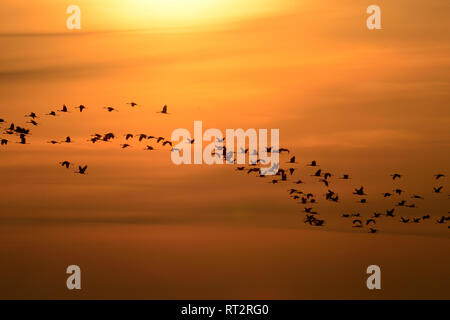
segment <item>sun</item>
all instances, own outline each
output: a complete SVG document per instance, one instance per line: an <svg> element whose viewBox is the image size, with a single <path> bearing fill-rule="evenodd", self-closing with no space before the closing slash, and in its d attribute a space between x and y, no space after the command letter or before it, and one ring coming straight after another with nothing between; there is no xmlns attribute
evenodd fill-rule
<svg viewBox="0 0 450 320"><path fill-rule="evenodd" d="M145 18L156 23L175 24L180 23L182 24L191 22L192 23L200 22L217 19L225 16L230 13L230 3L235 1L233 0L128 0L126 4L132 12L132 16L138 19L142 19Z"/></svg>
<svg viewBox="0 0 450 320"><path fill-rule="evenodd" d="M227 20L240 18L244 16L251 16L260 14L264 11L273 9L273 4L278 2L275 0L177 0L130 0L126 1L110 0L107 7L109 11L115 16L116 21L122 21L137 26L183 26L222 22Z"/></svg>

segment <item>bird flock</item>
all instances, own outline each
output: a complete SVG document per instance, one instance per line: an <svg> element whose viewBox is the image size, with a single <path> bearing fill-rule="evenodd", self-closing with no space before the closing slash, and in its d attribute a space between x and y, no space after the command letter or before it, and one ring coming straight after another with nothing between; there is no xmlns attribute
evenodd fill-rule
<svg viewBox="0 0 450 320"><path fill-rule="evenodd" d="M290 184L287 190L289 198L302 206L303 222L307 225L313 227L322 227L327 224L316 208L320 195L309 192L299 186L309 184L295 176L299 169L296 156L291 154L289 148L280 148L276 150L271 147L267 147L266 153L287 154L287 161L281 161L269 169L274 175L263 175L261 170L264 160L258 159L247 166L236 166L236 171L267 179L269 184ZM417 201L423 201L425 196L414 194L408 196L409 199L405 199L406 191L394 185L393 190L384 192L379 196L386 199L392 199L392 206L381 211L374 212L369 216L356 212L349 212L341 213L340 217L349 223L354 229L364 229L373 234L379 232L377 225L380 219L389 219L404 224L416 224L428 221L433 221L438 225L447 225L447 229L450 229L447 223L450 219L449 212L433 217L428 211L414 217L405 217L398 213L398 208L418 209ZM302 165L310 169L310 175L327 190L323 195L323 199L337 205L341 203L341 195L331 188L337 180L351 181L350 173L339 175L329 172L322 168L316 160ZM148 144L151 140L173 152L181 152L177 148L173 148L173 143L164 137L140 133L136 134L127 133L123 135L125 141L119 144L120 148L125 149L133 147L132 141L145 142L144 151L154 151L156 146ZM11 143L12 137L18 137L17 144L28 145L27 138L31 134L31 130L0 118L0 128L2 132L0 138L0 146L6 146ZM228 163L235 164L237 154L233 151L227 151L226 146L217 146L212 155L222 157ZM97 133L92 134L87 141L94 143L109 143L119 138L113 132L103 134ZM439 183L447 178L444 173L437 173L433 176L436 183L430 190L430 194L446 197L442 192L445 187ZM364 186L353 187L352 195L357 203L364 205L368 203L368 198ZM59 162L60 167L68 169L76 167L74 174L87 175L88 165L82 164L76 165L67 160ZM64 104L59 110L52 110L43 115L49 117L56 117L69 112L69 108ZM39 126L39 117L34 111L24 116L30 119L25 123L35 126ZM74 143L68 135L63 141L51 140L46 142L53 145ZM238 153L258 155L258 151L241 148ZM399 173L394 173L390 175L393 182L403 179L403 175ZM83 114L88 108L82 104L73 108ZM117 108L110 106L105 106L106 112L120 112ZM169 114L167 104L158 113L165 115ZM135 102L126 103L132 108L140 106ZM217 142L222 144L226 138L216 138ZM194 144L194 139L187 139L185 143ZM284 164L284 168L280 168L280 162Z"/></svg>

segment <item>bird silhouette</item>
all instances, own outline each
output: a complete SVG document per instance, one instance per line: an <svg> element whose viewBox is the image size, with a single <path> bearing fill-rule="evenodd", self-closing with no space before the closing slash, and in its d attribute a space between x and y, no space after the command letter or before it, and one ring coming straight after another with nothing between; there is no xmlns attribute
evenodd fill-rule
<svg viewBox="0 0 450 320"><path fill-rule="evenodd" d="M307 166L312 166L313 167L317 166L317 163L314 159L313 162L312 160L310 164L307 164Z"/></svg>
<svg viewBox="0 0 450 320"><path fill-rule="evenodd" d="M64 162L60 162L61 166L68 168L70 167L70 162L68 161L62 161Z"/></svg>
<svg viewBox="0 0 450 320"><path fill-rule="evenodd" d="M374 212L373 216L374 218L378 218L381 217L382 214L380 213Z"/></svg>
<svg viewBox="0 0 450 320"><path fill-rule="evenodd" d="M443 188L443 186L442 186L435 188L434 186L433 189L433 193L441 193L441 192Z"/></svg>
<svg viewBox="0 0 450 320"><path fill-rule="evenodd" d="M26 144L26 136L23 134L21 134L20 137L20 142L17 143L21 144Z"/></svg>
<svg viewBox="0 0 450 320"><path fill-rule="evenodd" d="M75 107L75 109L79 109L80 113L84 111L83 110L87 109L84 105L80 105L77 107Z"/></svg>
<svg viewBox="0 0 450 320"><path fill-rule="evenodd" d="M443 177L447 177L443 174L439 174L441 173L434 175L434 176L436 179L437 180Z"/></svg>
<svg viewBox="0 0 450 320"><path fill-rule="evenodd" d="M352 221L353 225L353 227L356 227L361 228L362 226L362 221L360 219L356 219Z"/></svg>
<svg viewBox="0 0 450 320"><path fill-rule="evenodd" d="M282 154L280 153L284 152L290 153L290 150L286 148L279 148L279 149L274 151L274 153L278 153Z"/></svg>
<svg viewBox="0 0 450 320"><path fill-rule="evenodd" d="M312 176L316 177L320 177L321 175L321 169L320 169L316 171Z"/></svg>
<svg viewBox="0 0 450 320"><path fill-rule="evenodd" d="M29 117L33 119L36 119L37 117L36 113L32 112L30 114L25 116L25 117Z"/></svg>
<svg viewBox="0 0 450 320"><path fill-rule="evenodd" d="M65 104L63 105L61 110L57 110L57 111L65 113L69 112L68 111L68 109L66 105Z"/></svg>
<svg viewBox="0 0 450 320"><path fill-rule="evenodd" d="M445 216L441 216L441 218L440 218L436 221L438 224L442 224L445 223L446 219L446 217Z"/></svg>
<svg viewBox="0 0 450 320"><path fill-rule="evenodd" d="M151 151L155 149L151 146L147 145L145 149L143 150L146 150Z"/></svg>
<svg viewBox="0 0 450 320"><path fill-rule="evenodd" d="M83 166L78 166L78 171L75 171L75 173L80 174L84 174L82 175L86 174L86 171L88 167L86 164L85 166L81 167Z"/></svg>
<svg viewBox="0 0 450 320"><path fill-rule="evenodd" d="M362 185L359 189L357 188L353 189L356 190L352 193L354 194L362 196L363 195L367 195L364 192L364 188Z"/></svg>
<svg viewBox="0 0 450 320"><path fill-rule="evenodd" d="M8 140L6 139L1 139L0 145L7 145L8 144Z"/></svg>
<svg viewBox="0 0 450 320"><path fill-rule="evenodd" d="M168 114L167 109L168 109L167 105L164 105L161 111L160 111L156 113Z"/></svg>
<svg viewBox="0 0 450 320"><path fill-rule="evenodd" d="M395 215L393 214L395 210L396 209L389 209L391 210L386 210L386 216L389 217L394 217Z"/></svg>
<svg viewBox="0 0 450 320"><path fill-rule="evenodd" d="M116 111L116 112L119 110L117 110L113 107L108 106L103 108L105 109L109 112Z"/></svg>
<svg viewBox="0 0 450 320"><path fill-rule="evenodd" d="M397 173L393 173L395 174L391 174L392 179L394 180L398 178L398 179L402 177L402 175Z"/></svg>

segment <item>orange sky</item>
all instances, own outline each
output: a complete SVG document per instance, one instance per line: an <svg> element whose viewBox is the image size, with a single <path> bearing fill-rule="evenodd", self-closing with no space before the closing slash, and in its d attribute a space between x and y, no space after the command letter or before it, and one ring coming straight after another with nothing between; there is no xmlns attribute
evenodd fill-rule
<svg viewBox="0 0 450 320"><path fill-rule="evenodd" d="M448 278L437 286L426 262L439 259L441 270L450 268L450 260L440 255L450 247L449 231L432 223L406 226L382 221L378 238L355 231L339 217L342 211L356 210L366 215L391 205L378 195L393 188L389 174L397 170L406 176L398 184L412 193L427 195L417 210L401 211L404 216L420 215L429 209L434 216L448 212L448 181L440 182L446 190L441 198L430 194L437 171L450 175L449 44L448 1L377 1L382 10L382 30L370 31L365 28L365 3L354 1L237 1L230 4L223 1L195 2L189 8L141 10L144 1L79 1L82 12L82 30L74 35L65 29L65 2L48 0L37 2L5 0L0 5L0 118L20 124L25 122L24 114L34 111L42 115L65 104L72 107L82 103L89 108L85 114L73 113L52 119L43 115L25 147L14 143L0 149L0 174L5 182L0 187L0 215L2 235L11 235L11 241L2 241L0 256L10 257L0 271L8 290L1 290L1 297L19 297L42 283L28 266L37 265L52 270L72 259L71 254L99 274L105 261L115 261L108 247L120 246L119 257L133 246L136 264L118 264L121 270L138 273L120 282L130 295L117 297L204 297L233 297L233 285L242 291L240 297L283 298L373 297L358 286L359 276L352 277L371 257L370 252L362 254L367 245L388 271L386 292L375 297L448 298ZM337 180L333 186L344 196L339 208L323 201L316 206L328 223L321 233L302 224L301 208L286 196L287 185L273 185L226 167L174 166L167 151L144 152L143 146L135 142L130 150L119 150L119 142L94 146L86 141L90 134L112 131L119 135L142 132L169 137L174 128L192 128L194 120L202 120L204 128L280 128L280 145L290 148L298 157L297 175L309 183L303 187L319 195L327 190L315 182L305 164L313 159L335 174L350 173L353 178L349 183ZM319 281L320 285L269 259L273 255L300 270L322 270L313 275L319 279L331 264L344 272L351 285L338 291L334 282ZM180 270L170 269L159 284L159 276L171 263L180 263L176 255L193 258L187 263L198 287L187 281L180 289L180 296L172 294L180 281L169 281ZM82 297L113 297L105 285L113 271L91 280L92 286ZM27 293L33 297L67 297L63 289L53 289L59 278L48 271L43 278L52 284L41 294ZM89 164L89 176L77 176L58 167L59 160ZM252 290L241 280L249 276L255 281L282 272L286 275ZM361 207L351 195L352 188L365 185L369 193L369 204ZM240 266L222 263L225 256L231 259L240 242L258 254L239 252ZM69 135L76 141L73 145L51 145L45 142ZM312 257L307 262L290 258L296 250ZM237 275L227 283L217 282L216 274ZM145 254L152 256L166 251L157 267ZM155 113L166 103L172 115L164 117ZM414 289L407 286L409 279L422 279ZM102 108L110 104L120 111L109 114ZM63 243L69 253L48 257L48 252L61 253ZM126 103L133 100L142 106L132 110ZM403 275L401 266L410 266L410 273ZM227 241L234 229L237 241ZM138 278L146 278L145 286L139 287ZM23 257L13 252L24 247ZM329 248L330 243L338 243L343 246ZM256 264L263 264L262 271L256 271ZM356 252L351 243L360 243ZM319 254L309 246L314 242Z"/></svg>

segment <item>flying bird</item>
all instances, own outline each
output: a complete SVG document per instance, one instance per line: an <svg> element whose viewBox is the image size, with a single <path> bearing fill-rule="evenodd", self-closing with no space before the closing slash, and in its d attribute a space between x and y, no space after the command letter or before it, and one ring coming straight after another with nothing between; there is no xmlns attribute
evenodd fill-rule
<svg viewBox="0 0 450 320"><path fill-rule="evenodd" d="M75 173L80 174L86 174L86 171L88 167L86 164L85 166L81 167L83 166L78 166L78 171L75 171Z"/></svg>
<svg viewBox="0 0 450 320"><path fill-rule="evenodd" d="M290 153L290 150L286 148L280 148L276 151L273 152L276 153L280 153L281 155L281 152L285 152Z"/></svg>
<svg viewBox="0 0 450 320"><path fill-rule="evenodd" d="M17 143L21 144L26 144L26 136L23 134L21 134L20 137L20 142Z"/></svg>
<svg viewBox="0 0 450 320"><path fill-rule="evenodd" d="M79 109L81 114L82 111L83 112L84 109L88 109L83 105L79 105L78 107L75 107L75 109Z"/></svg>
<svg viewBox="0 0 450 320"><path fill-rule="evenodd" d="M393 174L391 174L393 180L398 179L396 178L400 178L403 176L401 174L395 173Z"/></svg>
<svg viewBox="0 0 450 320"><path fill-rule="evenodd" d="M389 209L391 210L386 210L386 216L389 217L394 217L395 215L393 214L395 210L396 209Z"/></svg>
<svg viewBox="0 0 450 320"><path fill-rule="evenodd" d="M320 169L316 171L312 176L319 177L321 176L321 169Z"/></svg>
<svg viewBox="0 0 450 320"><path fill-rule="evenodd" d="M70 166L70 162L68 161L62 161L64 162L60 162L60 165L64 167L69 168Z"/></svg>
<svg viewBox="0 0 450 320"><path fill-rule="evenodd" d="M380 213L374 212L373 216L374 218L378 218L383 214Z"/></svg>
<svg viewBox="0 0 450 320"><path fill-rule="evenodd" d="M356 227L361 228L362 226L362 221L360 219L356 219L351 223L353 223L353 227Z"/></svg>
<svg viewBox="0 0 450 320"><path fill-rule="evenodd" d="M164 105L161 111L160 111L156 113L168 114L167 109L168 109L167 105Z"/></svg>
<svg viewBox="0 0 450 320"><path fill-rule="evenodd" d="M37 117L36 113L32 112L30 114L25 116L25 117L29 117L33 119L37 118Z"/></svg>
<svg viewBox="0 0 450 320"><path fill-rule="evenodd" d="M443 188L443 186L441 186L437 188L433 187L433 193L441 193L441 191Z"/></svg>
<svg viewBox="0 0 450 320"><path fill-rule="evenodd" d="M104 107L104 109L105 109L109 112L115 111L119 111L114 108L109 106L108 107Z"/></svg>
<svg viewBox="0 0 450 320"><path fill-rule="evenodd" d="M356 190L352 193L354 194L362 196L362 195L366 195L364 192L364 188L362 185L359 189L355 188L354 190Z"/></svg>

